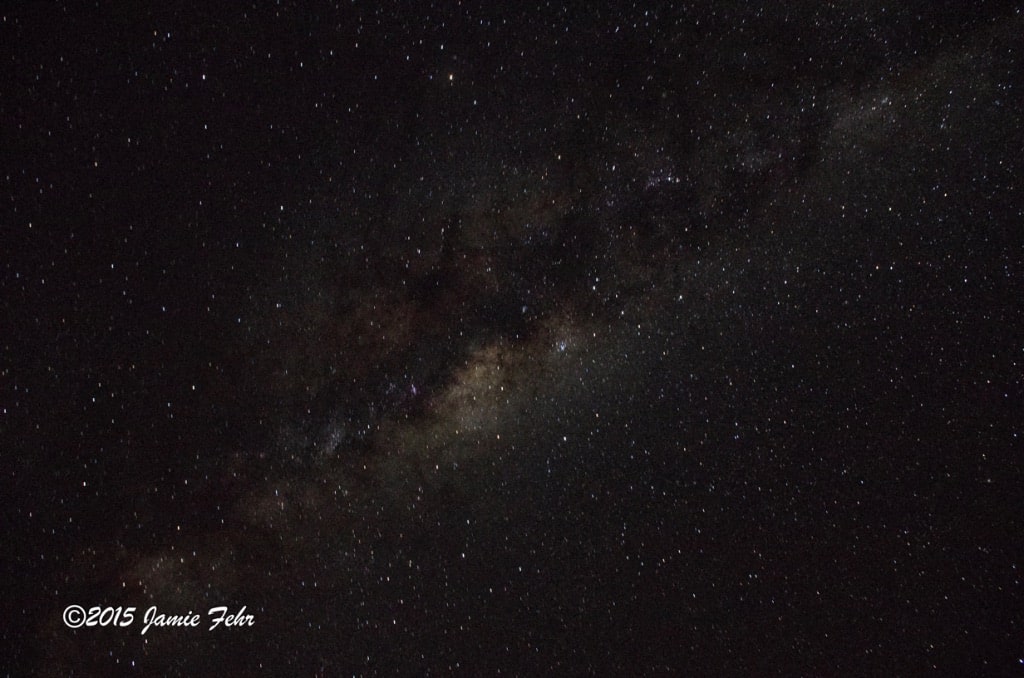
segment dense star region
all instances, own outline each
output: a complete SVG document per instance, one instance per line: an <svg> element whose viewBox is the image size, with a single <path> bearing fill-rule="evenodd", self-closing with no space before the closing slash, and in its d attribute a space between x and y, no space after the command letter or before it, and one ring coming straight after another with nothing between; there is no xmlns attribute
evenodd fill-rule
<svg viewBox="0 0 1024 678"><path fill-rule="evenodd" d="M0 435L5 523L3 636L11 675L657 674L716 675L1012 675L1024 662L1024 465L1024 202L1021 198L1024 16L1012 3L608 3L560 4L279 2L172 9L25 4L1 12Z"/></svg>

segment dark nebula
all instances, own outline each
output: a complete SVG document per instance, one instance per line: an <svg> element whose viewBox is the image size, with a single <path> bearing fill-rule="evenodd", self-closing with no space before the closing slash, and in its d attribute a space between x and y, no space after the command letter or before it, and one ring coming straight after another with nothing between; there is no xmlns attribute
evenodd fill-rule
<svg viewBox="0 0 1024 678"><path fill-rule="evenodd" d="M0 444L5 522L3 655L9 675L919 675L1019 675L1024 663L1024 313L1024 201L1021 197L1024 19L1014 3L714 3L533 5L474 3L276 3L168 7L17 4L0 13L3 221L0 225ZM70 605L137 608L133 624L71 627L65 614ZM206 611L220 605L253 615L253 626L207 630ZM141 628L151 606L168 615L202 614L201 628Z"/></svg>

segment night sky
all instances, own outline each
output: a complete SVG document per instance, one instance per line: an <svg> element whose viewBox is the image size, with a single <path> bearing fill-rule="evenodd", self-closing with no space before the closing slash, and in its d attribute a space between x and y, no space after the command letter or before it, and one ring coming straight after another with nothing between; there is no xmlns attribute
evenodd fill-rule
<svg viewBox="0 0 1024 678"><path fill-rule="evenodd" d="M177 8L159 3L13 3L0 12L0 484L3 512L3 663L13 675L814 675L1024 675L1024 11L1017 2L798 2L752 3L200 3ZM141 628L145 610L180 616L222 605L254 615L251 628ZM68 605L137 607L133 625L70 628L61 617Z"/></svg>

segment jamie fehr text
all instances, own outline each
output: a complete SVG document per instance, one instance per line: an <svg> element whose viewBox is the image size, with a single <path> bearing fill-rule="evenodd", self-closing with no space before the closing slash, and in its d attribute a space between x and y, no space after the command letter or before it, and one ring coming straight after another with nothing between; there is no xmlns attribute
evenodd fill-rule
<svg viewBox="0 0 1024 678"><path fill-rule="evenodd" d="M168 614L161 612L155 605L148 607L139 619L136 606L103 607L95 606L87 609L79 605L70 605L64 610L63 621L68 627L74 629L85 627L116 627L127 628L133 626L138 620L143 636L149 629L172 627L185 627L198 628L204 626L203 615L189 611L184 614ZM229 612L228 606L216 606L209 609L205 617L208 631L220 628L252 627L255 623L254 616L246 612L244 604L237 612Z"/></svg>

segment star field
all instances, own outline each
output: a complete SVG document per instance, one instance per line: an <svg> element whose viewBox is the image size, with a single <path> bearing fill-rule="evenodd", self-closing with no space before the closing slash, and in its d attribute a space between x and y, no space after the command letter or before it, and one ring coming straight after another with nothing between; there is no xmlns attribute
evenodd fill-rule
<svg viewBox="0 0 1024 678"><path fill-rule="evenodd" d="M379 674L1012 675L1024 661L1023 527L1024 378L1021 11L1010 3L786 3L761 8L735 3L532 5L351 3L174 8L23 6L1 12L0 442L6 534L3 638L10 675L375 675ZM62 614L69 605L157 607L168 615L244 606L256 621L248 628L70 628Z"/></svg>

